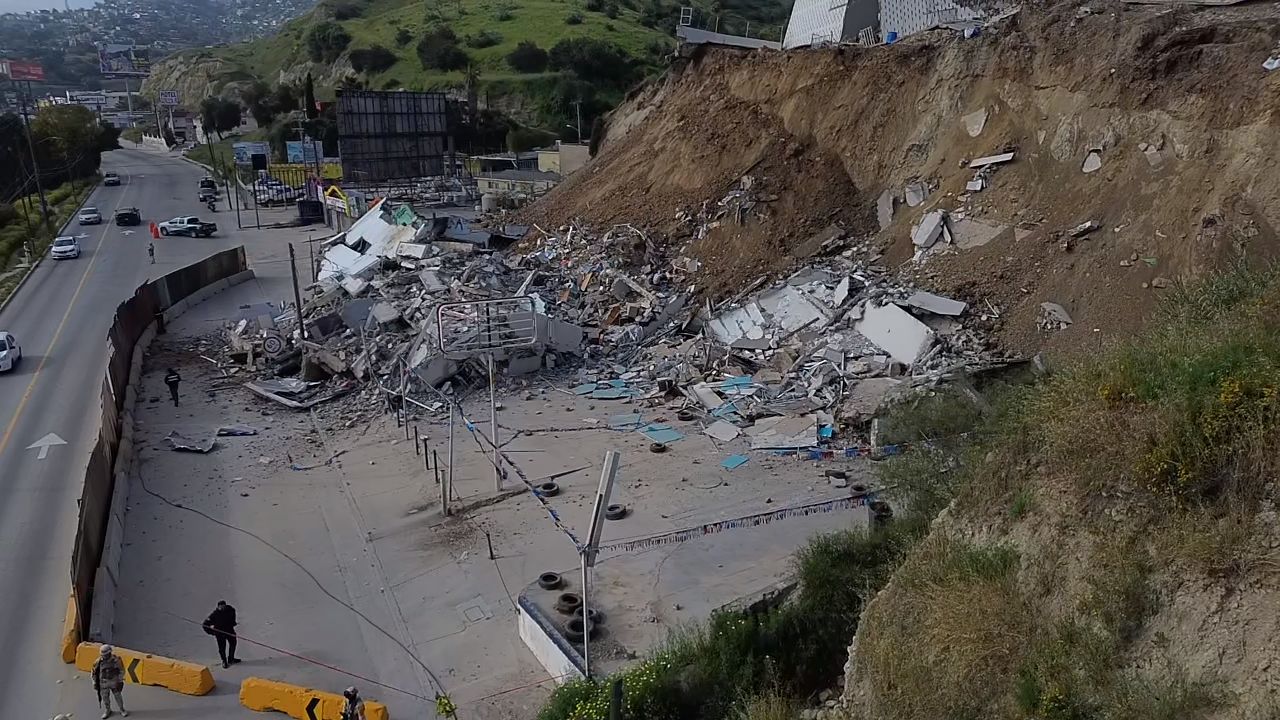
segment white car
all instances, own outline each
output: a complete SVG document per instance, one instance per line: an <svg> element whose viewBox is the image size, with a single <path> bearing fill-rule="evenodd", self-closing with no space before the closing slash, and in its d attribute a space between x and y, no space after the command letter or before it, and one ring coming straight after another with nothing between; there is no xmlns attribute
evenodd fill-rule
<svg viewBox="0 0 1280 720"><path fill-rule="evenodd" d="M21 349L12 334L6 332L0 331L0 372L12 370L22 356Z"/></svg>
<svg viewBox="0 0 1280 720"><path fill-rule="evenodd" d="M58 236L54 241L50 251L50 257L56 260L78 258L80 255L80 248L77 237L71 236Z"/></svg>
<svg viewBox="0 0 1280 720"><path fill-rule="evenodd" d="M99 224L102 222L102 217L99 211L96 207L88 206L81 209L78 215L78 225Z"/></svg>

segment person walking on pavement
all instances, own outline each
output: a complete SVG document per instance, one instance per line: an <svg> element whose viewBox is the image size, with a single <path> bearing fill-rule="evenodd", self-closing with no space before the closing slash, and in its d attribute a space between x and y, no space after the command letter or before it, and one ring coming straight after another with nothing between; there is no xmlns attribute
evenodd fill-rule
<svg viewBox="0 0 1280 720"><path fill-rule="evenodd" d="M150 264L155 264L155 247L153 242L149 242L147 249L148 254L150 259Z"/></svg>
<svg viewBox="0 0 1280 720"><path fill-rule="evenodd" d="M95 692L98 696L99 702L104 711L101 717L105 719L112 715L111 702L111 696L114 696L122 717L128 717L129 713L124 706L122 698L122 691L124 684L124 667L120 658L114 654L112 646L103 644L100 649L100 656L95 662L92 669L92 676Z"/></svg>
<svg viewBox="0 0 1280 720"><path fill-rule="evenodd" d="M164 380L170 391L175 407L179 406L179 385L181 381L181 377L177 371L168 367Z"/></svg>
<svg viewBox="0 0 1280 720"><path fill-rule="evenodd" d="M343 694L346 701L341 718L341 720L367 720L364 702L359 696L358 690L353 686L346 689Z"/></svg>
<svg viewBox="0 0 1280 720"><path fill-rule="evenodd" d="M241 661L235 657L237 643L235 628L237 624L235 607L231 606L224 600L219 600L215 608L201 625L205 632L215 637L220 658L224 669Z"/></svg>

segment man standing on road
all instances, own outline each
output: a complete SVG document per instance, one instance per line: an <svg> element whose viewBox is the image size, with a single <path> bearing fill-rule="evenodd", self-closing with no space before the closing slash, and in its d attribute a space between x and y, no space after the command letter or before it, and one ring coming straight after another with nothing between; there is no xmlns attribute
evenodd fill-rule
<svg viewBox="0 0 1280 720"><path fill-rule="evenodd" d="M346 701L342 715L342 720L367 720L363 701L359 696L357 688L353 687L349 687L342 693Z"/></svg>
<svg viewBox="0 0 1280 720"><path fill-rule="evenodd" d="M155 247L153 242L149 242L147 249L148 254L150 259L150 264L155 264Z"/></svg>
<svg viewBox="0 0 1280 720"><path fill-rule="evenodd" d="M100 656L95 662L92 669L92 680L103 711L102 718L108 718L112 715L111 702L111 696L114 695L121 714L124 718L129 715L123 704L122 691L124 684L124 668L121 659L114 654L112 646L103 644L100 649Z"/></svg>
<svg viewBox="0 0 1280 720"><path fill-rule="evenodd" d="M220 658L224 669L241 661L235 657L237 643L237 637L235 633L235 628L237 624L235 607L228 605L225 600L220 600L214 609L202 625L205 632L215 637Z"/></svg>
<svg viewBox="0 0 1280 720"><path fill-rule="evenodd" d="M168 387L171 393L172 399L175 407L179 406L179 393L178 389L182 378L176 370L169 368L164 378L164 382Z"/></svg>

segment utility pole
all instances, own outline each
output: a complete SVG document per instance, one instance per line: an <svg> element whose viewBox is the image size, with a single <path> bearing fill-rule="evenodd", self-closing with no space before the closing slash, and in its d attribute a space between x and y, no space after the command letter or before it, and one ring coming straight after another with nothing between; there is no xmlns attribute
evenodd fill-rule
<svg viewBox="0 0 1280 720"><path fill-rule="evenodd" d="M31 156L34 178L41 205L42 213L47 230L52 233L53 231L47 200L43 190L40 171L34 143L28 108L28 97L31 91L31 83L27 80L25 93L20 92L21 97L22 111L29 151Z"/></svg>
<svg viewBox="0 0 1280 720"><path fill-rule="evenodd" d="M301 300L298 276L296 268L295 253L293 243L288 244L296 314L299 337L299 348L305 337L303 314L303 308ZM303 351L300 374L303 378L307 378L308 366L306 353Z"/></svg>

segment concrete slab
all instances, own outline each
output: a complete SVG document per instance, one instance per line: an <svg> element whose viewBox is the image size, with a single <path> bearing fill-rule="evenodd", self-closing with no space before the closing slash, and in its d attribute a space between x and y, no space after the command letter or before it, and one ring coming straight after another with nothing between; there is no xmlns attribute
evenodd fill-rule
<svg viewBox="0 0 1280 720"><path fill-rule="evenodd" d="M894 304L875 307L869 300L864 309L864 316L855 326L858 332L870 341L890 354L896 360L910 367L934 343L935 335L931 329Z"/></svg>

